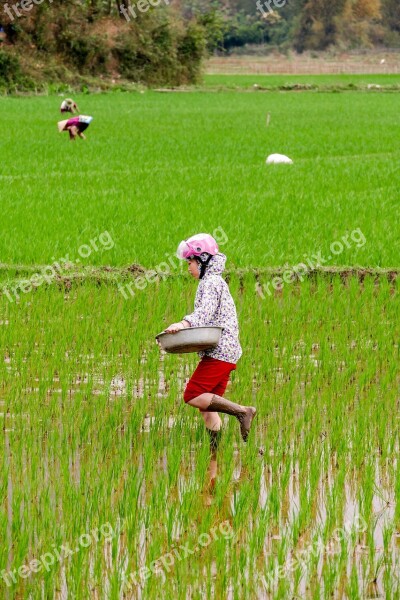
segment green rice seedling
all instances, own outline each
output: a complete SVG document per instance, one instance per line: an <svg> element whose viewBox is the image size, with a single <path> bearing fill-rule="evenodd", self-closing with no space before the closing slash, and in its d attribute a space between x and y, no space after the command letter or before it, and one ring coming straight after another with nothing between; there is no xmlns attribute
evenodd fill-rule
<svg viewBox="0 0 400 600"><path fill-rule="evenodd" d="M200 597L258 597L259 590L280 599L296 593L318 599L338 590L349 598L364 597L376 575L378 592L396 598L398 557L391 520L383 527L384 560L381 564L376 540L382 526L375 507L387 497L397 531L399 527L397 450L398 342L398 277L350 272L354 265L385 265L396 269L396 241L386 223L396 218L396 152L390 129L382 136L382 123L363 130L367 117L378 105L377 97L345 95L349 107L343 137L332 134L341 102L331 94L292 96L273 92L267 97L274 123L285 118L283 127L272 130L276 144L289 144L295 159L292 171L266 170L264 152L270 140L256 126L267 96L227 94L194 94L175 99L155 94L114 99L118 110L135 109L117 146L105 153L101 130L65 164L59 157L56 140L45 134L50 160L38 143L22 168L5 157L10 193L4 203L2 284L12 285L66 253L76 258L79 247L107 229L115 246L94 251L85 266L10 301L0 285L1 406L4 446L0 487L3 495L1 568L13 570L61 544L76 544L80 536L108 521L118 532L109 544L98 542L72 556L65 573L58 561L50 570L15 581L10 595L29 598L64 590L83 598L92 593L121 597L121 574L135 571L186 543L194 550L200 536L227 520L236 534L233 539L220 538L173 565L165 580L154 574L134 590L133 597ZM210 453L202 419L181 401L185 383L197 363L197 356L160 356L153 335L192 309L195 288L170 257L179 239L199 228L210 231L219 225L225 233L230 287L237 305L244 353L227 394L233 400L256 405L258 413L247 447L242 444L235 420L225 419L214 488L210 493ZM311 551L304 569L272 580L272 591L267 592L259 575L271 575L297 552L320 540L331 551L335 531L360 512L368 524L367 533L353 531L326 560L321 572L322 551ZM277 287L274 268L294 266L318 251L327 257L332 243L358 229L365 235L331 258L329 266L349 267L342 275L319 271ZM169 275L149 284L145 278L124 297L118 286L137 281L127 266L135 262L154 269L165 258L171 267ZM382 94L378 102L383 124L392 122L396 109L394 98ZM109 113L109 98L101 95L90 98L99 115ZM178 219L187 190L199 210ZM28 105L33 112L49 108L52 98L36 98ZM38 211L43 217L32 238L28 223ZM142 146L141 161L132 172L127 163ZM163 144L153 130L156 122L164 123ZM26 100L6 100L12 114ZM320 113L318 137L310 125ZM208 114L204 129L198 127L198 117ZM235 148L244 148L239 162ZM27 142L21 137L14 151ZM45 161L48 177L41 177Z"/></svg>
<svg viewBox="0 0 400 600"><path fill-rule="evenodd" d="M360 600L361 597L360 594L358 575L358 574L355 568L353 568L351 572L350 577L346 591L346 593L351 600Z"/></svg>
<svg viewBox="0 0 400 600"><path fill-rule="evenodd" d="M131 265L137 263L150 267L160 264L187 232L198 228L198 214L186 215L185 228L176 217L182 210L181 200L189 189L191 202L200 208L205 230L221 226L231 242L231 254L235 267L294 265L320 251L327 264L392 266L396 264L396 236L388 224L396 219L396 195L398 176L395 167L398 150L390 130L397 111L396 94L296 94L273 91L266 94L239 94L232 91L221 94L194 92L190 94L125 94L111 98L108 94L85 97L96 117L90 140L72 153L72 146L59 138L55 129L54 97L3 99L6 131L2 158L3 176L10 185L3 209L3 242L0 249L3 262L12 265L50 264L69 254L72 262L78 258L86 265ZM272 142L294 158L292 169L268 169L264 163ZM347 235L341 254L332 255L329 245ZM7 149L12 140L16 153L26 156L23 163L13 162ZM364 233L366 244L353 243L349 233L358 228ZM335 127L344 97L347 105L339 136ZM116 133L111 141L100 125L106 120ZM115 245L98 243L100 234L107 231ZM16 140L11 127L18 116L22 133ZM87 258L80 257L78 250L83 244L93 250ZM265 131L266 101L272 117L271 126ZM36 223L36 242L31 244L30 225ZM368 115L378 113L382 116L379 122L371 123ZM134 300L147 291L135 289ZM69 166L65 166L64 151L68 152ZM258 226L259 236L252 236L253 227ZM124 114L124 128L120 127L120 116ZM221 210L221 206L229 206L229 214ZM33 221L37 214L43 215L39 222ZM31 152L24 152L29 140ZM157 186L153 185L152 176L157 177ZM45 128L41 115L47 115ZM241 153L238 161L237 149L240 145ZM335 218L325 219L334 212Z"/></svg>

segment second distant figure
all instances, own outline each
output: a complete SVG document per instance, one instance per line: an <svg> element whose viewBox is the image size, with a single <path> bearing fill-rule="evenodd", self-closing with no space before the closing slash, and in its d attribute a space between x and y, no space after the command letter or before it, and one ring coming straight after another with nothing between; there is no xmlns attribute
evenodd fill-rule
<svg viewBox="0 0 400 600"><path fill-rule="evenodd" d="M66 98L61 104L60 111L62 113L66 113L68 112L74 114L74 113L78 113L80 112L78 107L74 100L70 98Z"/></svg>

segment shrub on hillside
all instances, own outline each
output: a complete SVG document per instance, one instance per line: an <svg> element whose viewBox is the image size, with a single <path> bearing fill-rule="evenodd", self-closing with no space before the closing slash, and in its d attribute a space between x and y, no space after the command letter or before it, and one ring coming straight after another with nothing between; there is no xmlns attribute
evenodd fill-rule
<svg viewBox="0 0 400 600"><path fill-rule="evenodd" d="M109 49L105 39L98 35L91 34L83 29L77 31L70 28L62 31L58 37L58 50L62 52L70 64L76 67L83 73L97 74L106 72L109 55Z"/></svg>
<svg viewBox="0 0 400 600"><path fill-rule="evenodd" d="M0 50L0 84L6 84L10 83L15 82L20 78L21 74L21 70L19 61L17 57L4 50Z"/></svg>
<svg viewBox="0 0 400 600"><path fill-rule="evenodd" d="M177 85L181 83L192 83L196 81L200 72L202 59L205 51L205 43L204 30L199 26L191 25L182 33L175 30L168 21L164 21L146 30L142 23L134 27L130 31L121 33L118 37L112 52L117 61L120 72L123 77L132 81L154 85Z"/></svg>
<svg viewBox="0 0 400 600"><path fill-rule="evenodd" d="M202 60L206 49L206 39L204 33L204 29L196 23L190 23L181 36L178 41L177 50L177 57L180 66L179 73L179 79L178 83L195 83L199 78L201 71Z"/></svg>

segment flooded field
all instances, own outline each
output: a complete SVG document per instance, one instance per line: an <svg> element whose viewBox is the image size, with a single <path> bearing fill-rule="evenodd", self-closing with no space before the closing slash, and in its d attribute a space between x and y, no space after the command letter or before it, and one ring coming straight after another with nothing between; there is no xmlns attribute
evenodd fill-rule
<svg viewBox="0 0 400 600"><path fill-rule="evenodd" d="M2 448L0 534L1 595L5 598L232 598L397 598L400 594L400 527L398 278L327 275L296 282L262 299L255 286L269 282L267 276L231 275L229 285L237 302L244 353L227 394L230 399L258 407L257 419L247 445L242 444L237 423L225 416L222 441L217 454L212 454L200 414L182 402L182 390L197 361L196 355L161 355L153 337L192 304L193 288L183 275L162 282L126 301L115 286L91 284L40 288L13 304L3 298L0 307Z"/></svg>

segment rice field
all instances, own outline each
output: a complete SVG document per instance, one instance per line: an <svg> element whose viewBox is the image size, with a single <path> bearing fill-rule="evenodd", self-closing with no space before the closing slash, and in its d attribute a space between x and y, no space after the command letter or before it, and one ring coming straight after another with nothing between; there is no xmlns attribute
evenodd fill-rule
<svg viewBox="0 0 400 600"><path fill-rule="evenodd" d="M282 91L248 94L232 93L143 93L76 96L79 109L94 116L85 141L70 145L67 134L59 134L56 125L61 97L0 98L3 121L0 174L3 187L0 251L2 264L48 264L68 253L74 258L80 245L108 230L116 245L105 255L94 251L88 264L121 266L137 263L149 268L159 264L165 254L173 252L177 241L199 227L209 231L221 226L229 239L229 255L232 267L296 265L304 255L327 250L330 244L359 226L368 241L362 248L349 247L331 264L391 267L398 265L399 237L393 225L398 217L400 134L397 93L299 93ZM275 152L286 154L294 161L293 169L266 169L265 158Z"/></svg>
<svg viewBox="0 0 400 600"><path fill-rule="evenodd" d="M263 599L400 599L399 325L398 142L397 93L327 93L200 91L185 93L142 93L76 96L79 107L95 117L84 142L71 143L56 130L60 97L0 98L5 124L0 148L2 184L0 254L0 416L2 424L0 539L0 597L10 599ZM192 308L196 286L172 255L179 241L198 230L214 232L228 258L228 281L237 306L244 353L226 394L232 401L257 406L258 414L247 444L242 443L237 422L224 415L223 440L217 454L211 454L202 417L182 402L183 387L197 363L196 355L161 355L153 337ZM295 161L291 166L266 167L267 154L285 152Z"/></svg>

